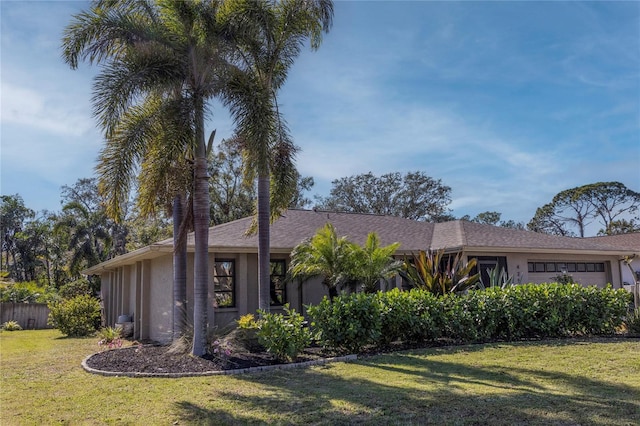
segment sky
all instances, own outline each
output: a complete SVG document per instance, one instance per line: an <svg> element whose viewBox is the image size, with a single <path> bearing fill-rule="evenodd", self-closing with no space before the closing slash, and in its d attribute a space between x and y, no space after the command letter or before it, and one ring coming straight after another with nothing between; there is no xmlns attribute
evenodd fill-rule
<svg viewBox="0 0 640 426"><path fill-rule="evenodd" d="M302 176L312 176L316 183L310 195L328 196L332 180L358 174L421 171L451 187L451 213L458 217L489 211L502 212L502 219L526 222L559 191L595 182L616 181L640 192L640 2L529 2L335 1L334 25L317 52L306 47L291 70L287 82L279 94L280 105L300 152L296 164ZM92 175L103 140L91 111L92 80L100 68L83 64L74 71L61 59L61 36L72 15L88 7L85 1L0 1L0 154L1 158L0 191L3 195L20 194L30 209L60 211L60 188ZM217 129L218 140L232 135L234 126L224 108L214 103L206 131Z"/></svg>

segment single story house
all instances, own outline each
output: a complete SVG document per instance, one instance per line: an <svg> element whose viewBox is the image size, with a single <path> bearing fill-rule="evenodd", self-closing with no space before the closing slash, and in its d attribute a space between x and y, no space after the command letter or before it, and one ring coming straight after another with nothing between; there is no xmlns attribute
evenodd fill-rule
<svg viewBox="0 0 640 426"><path fill-rule="evenodd" d="M477 258L481 273L488 268L503 267L516 283L538 283L552 281L559 273L568 272L579 283L587 285L622 287L624 270L620 262L621 257L640 253L640 233L625 241L607 237L591 238L560 237L458 220L444 223L429 223L388 216L305 210L287 210L271 226L272 311L277 311L283 303L288 303L299 312L304 312L305 305L318 303L327 293L319 278L303 283L284 281L292 249L330 221L339 234L358 244L363 244L369 232L377 232L383 246L399 241L398 257L428 249L443 249L449 253L461 252L466 259ZM168 342L172 333L172 239L168 239L100 263L82 272L88 275L99 275L106 323L113 326L120 315L130 315L134 322L134 338ZM209 255L211 283L209 293L209 317L218 326L223 326L245 314L255 312L258 307L258 279L257 236L244 235L253 218L246 218L211 227L209 231ZM189 284L193 282L193 261L194 239L191 233L188 238L188 316L192 317L193 290ZM401 277L381 285L386 288L402 285Z"/></svg>

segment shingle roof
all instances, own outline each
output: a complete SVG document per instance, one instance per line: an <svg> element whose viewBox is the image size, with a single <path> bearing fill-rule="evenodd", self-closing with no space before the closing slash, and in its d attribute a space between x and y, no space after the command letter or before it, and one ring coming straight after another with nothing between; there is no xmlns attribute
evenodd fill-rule
<svg viewBox="0 0 640 426"><path fill-rule="evenodd" d="M375 231L379 237L382 245L387 245L397 242L401 242L401 250L408 251L414 251L428 248L433 234L434 224L396 217L366 214L343 213L292 209L284 212L282 216L273 223L270 229L270 244L272 250L284 250L288 251L306 239L310 238L321 228L330 222L336 229L339 236L346 236L349 240L358 244L364 244L368 233ZM242 219L212 227L209 232L209 245L219 249L257 249L257 235L244 236L253 218ZM189 234L188 245L193 244L193 234ZM172 239L161 242L161 244L171 244Z"/></svg>
<svg viewBox="0 0 640 426"><path fill-rule="evenodd" d="M340 236L347 236L349 240L359 244L363 244L369 232L376 232L380 238L382 246L397 242L401 244L399 251L406 252L429 249L482 249L489 248L513 251L545 250L554 251L599 251L606 252L630 250L640 250L640 233L624 237L619 235L620 244L611 237L576 238L556 236L459 220L436 224L395 217L369 214L343 213L294 209L285 211L281 217L273 223L270 229L271 249L275 251L288 251L304 240L311 237L328 222L332 223ZM245 236L245 232L251 224L252 218L245 218L212 227L209 232L209 244L215 249L232 249L257 250L257 235ZM193 234L189 235L188 245L193 244ZM172 244L170 239L160 244Z"/></svg>
<svg viewBox="0 0 640 426"><path fill-rule="evenodd" d="M622 249L626 249L633 250L637 253L640 253L640 232L633 233L616 235L607 236L593 237L585 238L588 240L592 240L602 242L616 247Z"/></svg>
<svg viewBox="0 0 640 426"><path fill-rule="evenodd" d="M311 237L328 222L332 223L340 236L347 236L349 240L362 245L369 232L377 232L383 246L397 242L401 243L398 253L430 249L469 250L491 252L606 253L613 255L625 255L640 252L640 233L606 237L576 238L555 236L459 220L435 224L388 216L303 210L288 210L270 227L271 252L287 253L302 241ZM209 228L209 245L216 251L239 252L257 252L257 235L244 236L251 223L252 217L238 220ZM88 274L144 259L160 256L171 252L173 240L168 239L106 261L82 272ZM193 248L194 238L192 232L188 237L187 245Z"/></svg>

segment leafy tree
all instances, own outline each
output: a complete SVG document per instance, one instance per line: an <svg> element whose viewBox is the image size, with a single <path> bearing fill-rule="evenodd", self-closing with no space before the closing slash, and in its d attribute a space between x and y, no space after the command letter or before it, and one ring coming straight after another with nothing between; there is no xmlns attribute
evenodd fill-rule
<svg viewBox="0 0 640 426"><path fill-rule="evenodd" d="M290 208L300 209L304 209L310 207L313 201L304 195L307 191L308 193L315 184L314 178L309 176L303 177L298 172L297 178L297 182L296 189L293 195L293 197L289 205Z"/></svg>
<svg viewBox="0 0 640 426"><path fill-rule="evenodd" d="M395 216L424 221L440 221L448 218L451 188L442 184L441 180L434 179L417 170L403 175L398 172L385 174L379 177L370 173L341 178L332 182L333 186L328 197L319 199L316 207L327 210L351 212L356 213L368 213Z"/></svg>
<svg viewBox="0 0 640 426"><path fill-rule="evenodd" d="M108 140L117 130L117 126L135 113L137 104L143 107L155 101L161 105L174 105L182 112L177 117L193 129L193 216L195 240L194 271L194 319L193 354L199 356L206 352L207 304L209 281L208 254L209 196L205 131L206 102L218 93L223 82L224 51L216 19L219 3L215 1L203 2L132 0L105 0L93 2L89 11L75 15L73 21L66 29L63 43L65 60L75 69L79 59L87 59L91 62L103 63L102 71L96 80L94 99L96 113ZM113 197L121 201L127 197L127 185L117 186ZM131 164L124 164L125 176L132 176ZM175 160L177 156L167 155L168 160ZM175 129L179 126L170 126L169 130ZM120 216L118 209L113 216Z"/></svg>
<svg viewBox="0 0 640 426"><path fill-rule="evenodd" d="M18 193L14 195L2 195L0 198L1 202L0 207L0 217L2 253L0 255L0 270L9 270L10 264L15 268L11 272L15 279L20 280L23 278L21 272L17 271L19 257L18 242L21 233L26 225L27 221L36 216L34 211L26 207L22 198Z"/></svg>
<svg viewBox="0 0 640 426"><path fill-rule="evenodd" d="M221 142L216 153L213 157L210 166L210 175L211 216L214 224L219 224L250 216L254 213L256 199L256 191L254 182L246 179L246 173L241 150L242 148L238 136Z"/></svg>
<svg viewBox="0 0 640 426"><path fill-rule="evenodd" d="M362 285L362 289L368 293L374 293L378 282L382 279L387 279L396 275L404 262L395 260L392 257L401 244L395 243L381 248L379 238L376 233L369 233L366 241L363 247L355 245L353 252L355 269L355 274L354 279Z"/></svg>
<svg viewBox="0 0 640 426"><path fill-rule="evenodd" d="M501 213L493 211L487 211L478 214L472 219L467 215L461 218L461 219L470 221L483 224L497 225L500 220Z"/></svg>
<svg viewBox="0 0 640 426"><path fill-rule="evenodd" d="M463 216L459 219L479 223L509 228L524 230L526 226L521 222L516 222L512 220L506 221L500 221L501 213L493 211L488 211L477 214L473 219L468 215Z"/></svg>
<svg viewBox="0 0 640 426"><path fill-rule="evenodd" d="M551 202L537 209L536 213L527 226L529 230L556 235L584 237L588 226L596 220L603 228L599 231L605 234L610 227L616 227L616 221L623 220L625 216L636 214L640 206L640 193L631 190L619 182L599 182L562 191L555 196ZM623 230L627 229L626 225L618 230Z"/></svg>
<svg viewBox="0 0 640 426"><path fill-rule="evenodd" d="M622 219L618 220L614 220L609 223L606 229L601 229L598 233L598 235L616 235L623 234L640 232L640 223L639 223L633 219L629 220Z"/></svg>
<svg viewBox="0 0 640 426"><path fill-rule="evenodd" d="M353 253L356 249L354 244L348 241L346 237L338 237L335 227L328 222L323 228L319 229L313 237L295 247L292 251L289 272L293 278L298 278L304 281L316 277L322 277L322 283L328 290L331 299L337 297L339 289L351 282L356 273Z"/></svg>
<svg viewBox="0 0 640 426"><path fill-rule="evenodd" d="M257 177L257 201L259 309L267 313L270 308L269 246L270 237L269 232L270 220L278 217L280 212L290 204L296 185L297 173L293 162L296 150L281 112L278 107L277 95L286 80L288 72L299 54L304 43L310 39L312 50L319 47L323 32L327 32L332 24L333 4L331 0L283 0L279 1L229 0L224 2L219 17L225 28L225 32L237 50L225 89L225 102L229 107L241 140L248 178Z"/></svg>
<svg viewBox="0 0 640 426"><path fill-rule="evenodd" d="M210 171L211 216L215 225L243 218L254 214L257 200L255 182L246 179L248 174L245 170L240 139L238 136L221 141L217 151L212 157ZM311 202L305 195L314 185L313 177L303 177L296 171L296 186L288 206L290 208L306 208Z"/></svg>

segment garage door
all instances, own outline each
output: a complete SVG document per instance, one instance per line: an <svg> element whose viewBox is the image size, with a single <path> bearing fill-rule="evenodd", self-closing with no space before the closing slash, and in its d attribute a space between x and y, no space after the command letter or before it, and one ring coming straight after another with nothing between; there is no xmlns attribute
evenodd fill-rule
<svg viewBox="0 0 640 426"><path fill-rule="evenodd" d="M552 282L557 280L557 277L566 274L570 275L575 282L585 285L592 285L605 286L608 282L608 273L605 262L578 262L574 261L566 262L536 260L528 262L528 277L530 282L540 283L545 282Z"/></svg>

